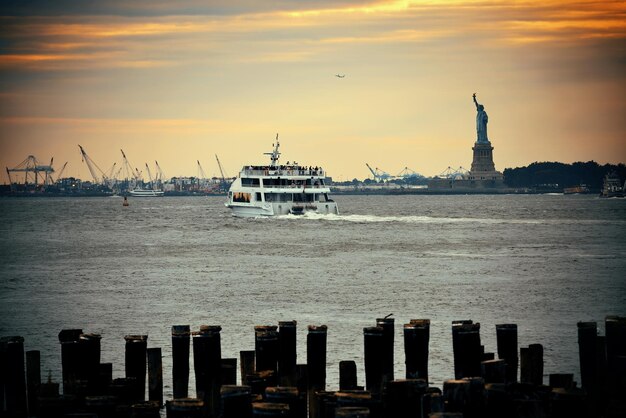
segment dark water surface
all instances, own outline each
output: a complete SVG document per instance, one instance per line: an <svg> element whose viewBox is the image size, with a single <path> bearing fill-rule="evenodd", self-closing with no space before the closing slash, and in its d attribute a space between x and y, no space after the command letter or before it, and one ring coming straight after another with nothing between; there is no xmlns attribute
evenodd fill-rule
<svg viewBox="0 0 626 418"><path fill-rule="evenodd" d="M61 329L74 327L102 334L102 362L114 362L114 377L124 377L124 334L149 334L148 347L163 347L165 398L171 397L171 324L190 324L194 330L202 324L222 325L222 357L238 357L239 350L254 349L254 324L276 324L282 320L298 320L298 362L306 362L306 325L328 324L328 388L338 388L338 362L345 359L357 361L360 384L364 384L362 327L374 325L375 318L393 313L396 320L396 377L405 377L401 325L413 318L431 318L430 380L438 386L453 374L450 322L456 319L471 319L481 323L481 337L487 351L496 352L495 323L518 323L520 346L541 342L545 350L545 373L578 372L577 321L597 320L602 333L605 314L626 315L626 199L600 199L594 196L524 195L510 196L336 196L342 215L243 219L233 218L218 198L130 198L131 207L123 208L121 198L0 198L0 335L24 335L26 348L42 350L42 374L60 378L60 347L57 336Z"/></svg>

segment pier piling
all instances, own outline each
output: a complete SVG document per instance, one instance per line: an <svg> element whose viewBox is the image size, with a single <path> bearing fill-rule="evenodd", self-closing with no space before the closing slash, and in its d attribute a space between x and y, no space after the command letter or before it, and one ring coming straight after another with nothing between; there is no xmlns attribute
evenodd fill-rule
<svg viewBox="0 0 626 418"><path fill-rule="evenodd" d="M221 404L221 418L252 418L251 390L250 386L223 385L220 390Z"/></svg>
<svg viewBox="0 0 626 418"><path fill-rule="evenodd" d="M171 327L172 347L172 368L173 390L173 395L175 399L187 398L188 394L189 372L190 368L189 364L190 350L190 325L175 325Z"/></svg>
<svg viewBox="0 0 626 418"><path fill-rule="evenodd" d="M130 378L135 379L135 388L132 392L131 396L133 401L145 401L147 358L147 335L128 335L124 337L125 341L125 372L126 378Z"/></svg>
<svg viewBox="0 0 626 418"><path fill-rule="evenodd" d="M462 348L460 344L460 340L458 336L458 332L462 329L463 326L473 324L473 320L452 320L452 332L453 354L454 367L455 379L459 379L463 377L461 356Z"/></svg>
<svg viewBox="0 0 626 418"><path fill-rule="evenodd" d="M160 408L163 404L163 381L162 358L161 348L147 348L148 370L148 386L149 400L157 403Z"/></svg>
<svg viewBox="0 0 626 418"><path fill-rule="evenodd" d="M364 358L366 389L371 392L373 398L380 398L383 388L383 380L382 355L384 343L384 329L381 327L366 327L363 329L364 337Z"/></svg>
<svg viewBox="0 0 626 418"><path fill-rule="evenodd" d="M176 399L166 402L166 418L203 418L204 404L201 399L187 398L183 398L181 399Z"/></svg>
<svg viewBox="0 0 626 418"><path fill-rule="evenodd" d="M237 358L224 358L221 362L221 385L237 385Z"/></svg>
<svg viewBox="0 0 626 418"><path fill-rule="evenodd" d="M279 376L278 381L281 386L295 386L297 377L296 373L297 353L297 323L294 319L293 321L283 321L279 322L279 345L278 368Z"/></svg>
<svg viewBox="0 0 626 418"><path fill-rule="evenodd" d="M394 329L395 319L390 317L376 318L376 326L383 328L383 335L382 356L381 360L382 364L382 373L383 387L389 382L394 380Z"/></svg>
<svg viewBox="0 0 626 418"><path fill-rule="evenodd" d="M406 379L423 379L428 381L428 367L429 345L430 323L430 319L412 319L409 324L404 324L404 344L406 371Z"/></svg>
<svg viewBox="0 0 626 418"><path fill-rule="evenodd" d="M62 368L63 394L66 395L75 394L78 388L77 388L80 372L80 351L79 342L82 329L64 329L58 334L58 338L61 345Z"/></svg>
<svg viewBox="0 0 626 418"><path fill-rule="evenodd" d="M38 399L41 382L40 352L36 350L31 350L26 352L26 365L28 412L32 416L38 416Z"/></svg>
<svg viewBox="0 0 626 418"><path fill-rule="evenodd" d="M278 369L279 341L279 335L277 330L278 326L269 326L255 326L255 362L256 372L269 370L274 372L276 374Z"/></svg>
<svg viewBox="0 0 626 418"><path fill-rule="evenodd" d="M539 386L543 384L543 373L544 369L543 358L543 346L540 344L532 344L525 348L520 348L520 355L521 362L520 373L520 381L523 383L528 383Z"/></svg>
<svg viewBox="0 0 626 418"><path fill-rule="evenodd" d="M4 391L4 397L7 416L17 418L27 417L27 404L26 387L25 370L24 339L20 336L13 336L11 337L5 337L0 341L1 349L4 353L4 362L3 369L5 382ZM2 409L2 405L0 405L0 412Z"/></svg>
<svg viewBox="0 0 626 418"><path fill-rule="evenodd" d="M457 379L467 377L473 377L480 376L481 372L481 362L483 350L480 341L480 323L461 323L454 321L452 327L454 356L455 360L455 375L458 375Z"/></svg>
<svg viewBox="0 0 626 418"><path fill-rule="evenodd" d="M247 376L253 374L255 370L255 350L244 350L240 352L240 365L241 385L247 385Z"/></svg>
<svg viewBox="0 0 626 418"><path fill-rule="evenodd" d="M82 333L79 338L79 344L78 348L80 353L79 366L79 372L78 376L80 380L86 384L86 394L93 395L98 392L99 372L101 353L101 335L93 333Z"/></svg>
<svg viewBox="0 0 626 418"><path fill-rule="evenodd" d="M385 391L383 404L384 410L384 416L398 418L422 418L422 398L428 386L427 382L422 379L406 379L404 380L396 380L387 383Z"/></svg>
<svg viewBox="0 0 626 418"><path fill-rule="evenodd" d="M196 380L196 388L197 398L203 400L207 412L210 417L217 416L219 412L220 402L221 370L221 338L220 336L221 326L214 326L202 325L199 332L193 338L194 367Z"/></svg>
<svg viewBox="0 0 626 418"><path fill-rule="evenodd" d="M580 365L581 387L589 393L594 393L597 388L597 379L598 375L597 364L597 356L596 352L597 346L597 322L577 322L578 334L579 356Z"/></svg>
<svg viewBox="0 0 626 418"><path fill-rule="evenodd" d="M496 327L498 358L504 360L506 364L506 382L512 383L517 381L518 359L518 329L516 324L497 324Z"/></svg>
<svg viewBox="0 0 626 418"><path fill-rule="evenodd" d="M496 360L489 360L481 362L481 375L484 379L485 383L506 383L507 379L506 375L507 367L505 360L501 359Z"/></svg>
<svg viewBox="0 0 626 418"><path fill-rule="evenodd" d="M327 326L323 325L319 326L309 325L307 337L307 367L308 381L307 394L309 406L309 414L314 417L318 412L317 398L315 396L315 391L324 391L326 388L326 371L327 349Z"/></svg>
<svg viewBox="0 0 626 418"><path fill-rule="evenodd" d="M340 361L339 366L339 390L345 391L346 390L355 390L357 387L357 369L355 361Z"/></svg>

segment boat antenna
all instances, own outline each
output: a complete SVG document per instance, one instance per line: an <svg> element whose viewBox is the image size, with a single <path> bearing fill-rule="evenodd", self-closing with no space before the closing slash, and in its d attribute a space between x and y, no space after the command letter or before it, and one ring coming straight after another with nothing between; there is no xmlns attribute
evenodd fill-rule
<svg viewBox="0 0 626 418"><path fill-rule="evenodd" d="M275 143L273 151L270 153L264 153L264 155L270 155L271 163L269 167L274 168L278 167L278 163L280 156L279 147L278 132L276 135L276 143Z"/></svg>

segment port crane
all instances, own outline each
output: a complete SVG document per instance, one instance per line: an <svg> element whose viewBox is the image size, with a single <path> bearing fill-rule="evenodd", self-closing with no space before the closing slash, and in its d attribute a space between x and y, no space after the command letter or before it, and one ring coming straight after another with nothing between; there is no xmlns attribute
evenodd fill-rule
<svg viewBox="0 0 626 418"><path fill-rule="evenodd" d="M153 180L151 172L147 163L145 163L145 166L148 174L148 178L150 183L150 188L154 190L155 189Z"/></svg>
<svg viewBox="0 0 626 418"><path fill-rule="evenodd" d="M95 184L103 184L107 185L109 183L109 179L107 176L94 161L90 158L81 145L78 145L79 147L83 162L87 165L89 171L93 179Z"/></svg>
<svg viewBox="0 0 626 418"><path fill-rule="evenodd" d="M65 162L65 163L59 172L56 179L57 183L62 177L62 173L63 174L66 167L68 163L69 162Z"/></svg>
<svg viewBox="0 0 626 418"><path fill-rule="evenodd" d="M131 177L134 181L136 185L142 182L141 172L136 168L135 167L134 171L126 156L123 150L120 149L121 152L123 157L123 162L125 173L125 180L127 181L131 179Z"/></svg>
<svg viewBox="0 0 626 418"><path fill-rule="evenodd" d="M227 178L223 169L220 161L216 153L215 155L220 172L221 176L221 180L220 189L223 191L227 191L228 182L227 182L226 178Z"/></svg>
<svg viewBox="0 0 626 418"><path fill-rule="evenodd" d="M466 178L469 173L470 172L462 167L457 168L459 169L453 169L452 167L448 166L449 167L437 176L437 177L450 179L461 179Z"/></svg>
<svg viewBox="0 0 626 418"><path fill-rule="evenodd" d="M424 176L411 169L407 167L405 167L396 177L405 179L409 179L416 178L414 179L420 178L424 178Z"/></svg>
<svg viewBox="0 0 626 418"><path fill-rule="evenodd" d="M157 175L158 176L154 179L157 181L160 183L161 183L164 181L165 177L164 173L157 161L155 160Z"/></svg>
<svg viewBox="0 0 626 418"><path fill-rule="evenodd" d="M33 155L29 155L28 157L15 167L10 170L7 166L6 169L10 184L14 184L15 183L11 177L11 173L24 173L24 185L29 184L29 179L32 173L32 183L30 184L38 185L41 177L42 185L46 186L52 183L52 175L55 171L52 166L53 162L53 158L51 158L49 165L42 165Z"/></svg>
<svg viewBox="0 0 626 418"><path fill-rule="evenodd" d="M375 181L381 181L388 180L393 177L388 173L383 171L378 168L372 169L372 168L367 162L366 165L369 170L372 174L374 178Z"/></svg>

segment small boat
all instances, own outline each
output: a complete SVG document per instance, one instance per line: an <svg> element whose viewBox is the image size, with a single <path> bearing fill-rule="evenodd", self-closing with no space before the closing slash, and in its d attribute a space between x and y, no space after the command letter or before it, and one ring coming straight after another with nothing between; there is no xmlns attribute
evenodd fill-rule
<svg viewBox="0 0 626 418"><path fill-rule="evenodd" d="M577 186L566 188L563 189L563 194L581 194L588 193L590 192L589 188L585 185L577 185Z"/></svg>
<svg viewBox="0 0 626 418"><path fill-rule="evenodd" d="M626 195L625 191L626 183L623 187L619 177L615 171L611 172L604 176L603 187L600 196L604 198L615 197L625 197Z"/></svg>
<svg viewBox="0 0 626 418"><path fill-rule="evenodd" d="M151 189L135 188L129 192L130 195L136 197L160 197L164 195L164 191L160 190Z"/></svg>
<svg viewBox="0 0 626 418"><path fill-rule="evenodd" d="M326 172L320 167L302 166L295 162L283 165L279 163L280 154L279 149L280 145L277 136L273 151L264 155L270 155L270 164L258 166L244 166L237 177L231 185L228 194L228 200L224 205L231 209L234 216L249 217L284 215L301 215L311 212L321 214L339 214L336 202L329 197L330 188L326 183Z"/></svg>

